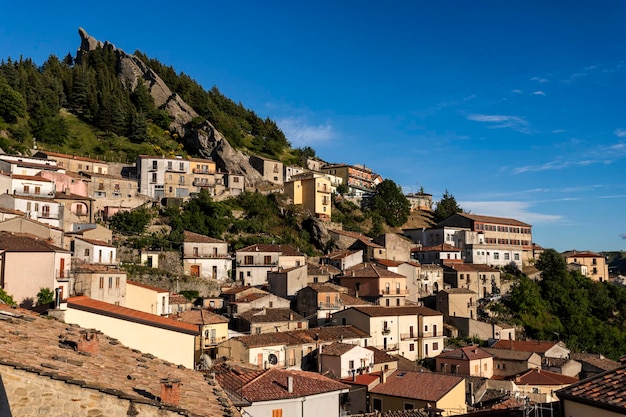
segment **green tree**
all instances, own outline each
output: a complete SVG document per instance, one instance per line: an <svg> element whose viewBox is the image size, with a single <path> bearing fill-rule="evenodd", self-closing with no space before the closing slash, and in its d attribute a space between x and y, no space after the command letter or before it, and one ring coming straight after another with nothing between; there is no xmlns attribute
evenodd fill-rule
<svg viewBox="0 0 626 417"><path fill-rule="evenodd" d="M437 203L433 214L434 216L434 221L437 223L449 217L454 214L459 213L463 211L457 202L454 196L446 189L443 195L441 200Z"/></svg>
<svg viewBox="0 0 626 417"><path fill-rule="evenodd" d="M143 233L152 218L150 211L144 208L139 209L126 212L120 212L114 215L111 219L110 226L115 230L122 233L130 235L138 235Z"/></svg>
<svg viewBox="0 0 626 417"><path fill-rule="evenodd" d="M381 183L377 185L374 195L369 203L369 207L372 212L378 214L389 226L396 227L403 225L407 220L410 213L410 204L402 191L401 187L393 181L389 179L385 179Z"/></svg>
<svg viewBox="0 0 626 417"><path fill-rule="evenodd" d="M5 290L1 288L0 289L0 303L3 303L11 306L16 305L16 303L13 299L11 295L7 294Z"/></svg>
<svg viewBox="0 0 626 417"><path fill-rule="evenodd" d="M6 123L16 123L19 117L26 117L26 102L23 96L8 85L4 79L0 77L0 116Z"/></svg>
<svg viewBox="0 0 626 417"><path fill-rule="evenodd" d="M37 294L37 304L41 306L42 305L48 305L53 302L55 297L55 293L50 289L46 287L47 288L40 288L40 290Z"/></svg>

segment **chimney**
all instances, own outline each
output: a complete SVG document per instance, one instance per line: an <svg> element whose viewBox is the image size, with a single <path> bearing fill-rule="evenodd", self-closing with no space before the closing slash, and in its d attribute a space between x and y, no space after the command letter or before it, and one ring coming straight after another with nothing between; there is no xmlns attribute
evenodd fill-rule
<svg viewBox="0 0 626 417"><path fill-rule="evenodd" d="M293 393L293 377L291 376L289 376L287 381L288 389L288 393Z"/></svg>
<svg viewBox="0 0 626 417"><path fill-rule="evenodd" d="M161 386L161 392L160 399L161 403L170 405L175 406L179 406L180 400L180 394L181 380L167 377L160 380Z"/></svg>
<svg viewBox="0 0 626 417"><path fill-rule="evenodd" d="M385 384L387 381L387 376L385 371L383 369L381 372L381 377L380 379L382 384Z"/></svg>
<svg viewBox="0 0 626 417"><path fill-rule="evenodd" d="M85 330L80 332L80 338L77 343L77 348L78 352L91 354L92 355L97 355L99 350L98 338L97 333L93 330Z"/></svg>

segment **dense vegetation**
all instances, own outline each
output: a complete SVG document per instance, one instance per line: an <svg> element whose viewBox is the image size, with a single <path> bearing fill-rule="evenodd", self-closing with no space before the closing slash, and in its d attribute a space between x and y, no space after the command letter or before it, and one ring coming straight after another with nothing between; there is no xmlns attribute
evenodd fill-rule
<svg viewBox="0 0 626 417"><path fill-rule="evenodd" d="M615 359L624 354L626 343L626 288L604 282L595 282L574 271L569 271L562 255L552 249L548 249L541 256L536 265L541 272L542 279L536 282L522 275L508 297L504 298L503 304L499 310L501 317L510 317L517 324L523 327L527 337L545 340L563 340L572 351L600 353Z"/></svg>

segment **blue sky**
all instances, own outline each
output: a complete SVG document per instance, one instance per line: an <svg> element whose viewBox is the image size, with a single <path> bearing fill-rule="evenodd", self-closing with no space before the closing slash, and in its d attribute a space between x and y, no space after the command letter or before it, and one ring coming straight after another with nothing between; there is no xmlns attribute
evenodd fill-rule
<svg viewBox="0 0 626 417"><path fill-rule="evenodd" d="M40 64L50 55L74 54L80 42L77 31L80 26L97 39L110 42L129 53L139 50L191 76L208 89L216 85L225 95L255 111L260 116L275 119L294 146L312 146L324 160L365 165L400 184L408 193L422 187L437 200L449 189L463 208L473 213L515 218L532 224L535 243L562 251L571 249L600 251L626 249L626 30L626 3L619 1L572 2L506 1L400 1L389 4L367 1L184 2L180 4L153 2L62 2L13 2L3 6L0 33L0 58L25 56Z"/></svg>

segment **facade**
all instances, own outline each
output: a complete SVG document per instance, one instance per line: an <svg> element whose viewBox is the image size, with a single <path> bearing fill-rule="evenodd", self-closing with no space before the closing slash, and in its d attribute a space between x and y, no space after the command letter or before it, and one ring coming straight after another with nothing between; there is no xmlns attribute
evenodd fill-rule
<svg viewBox="0 0 626 417"><path fill-rule="evenodd" d="M487 265L479 264L473 264L455 263L444 265L444 282L454 288L465 288L477 293L479 298L486 298L492 295L500 294L501 290L500 278L501 274L500 270L491 267Z"/></svg>
<svg viewBox="0 0 626 417"><path fill-rule="evenodd" d="M510 380L514 382L518 389L520 397L526 397L531 401L539 403L548 403L558 401L558 397L553 393L558 390L580 381L576 378L540 369L531 369L522 374L509 377Z"/></svg>
<svg viewBox="0 0 626 417"><path fill-rule="evenodd" d="M497 349L484 347L483 350L492 355L493 359L493 372L494 376L503 377L514 375L518 375L523 373L530 369L541 369L541 356L534 352L516 351L505 349Z"/></svg>
<svg viewBox="0 0 626 417"><path fill-rule="evenodd" d="M419 210L426 211L431 211L433 202L432 201L432 195L422 192L416 193L409 193L405 195L405 196L409 202L411 207L411 211L415 211Z"/></svg>
<svg viewBox="0 0 626 417"><path fill-rule="evenodd" d="M356 165L337 164L333 165L326 165L321 168L321 172L341 178L343 184L347 185L348 189L348 194L355 197L361 197L373 191L376 185L375 181L378 176L372 170L362 165Z"/></svg>
<svg viewBox="0 0 626 417"><path fill-rule="evenodd" d="M41 197L21 195L4 194L0 196L0 207L19 211L25 213L28 218L59 228L63 228L64 220L64 208L62 204L48 197Z"/></svg>
<svg viewBox="0 0 626 417"><path fill-rule="evenodd" d="M411 257L423 264L433 263L434 264L439 264L457 262L462 263L463 261L461 249L445 243L434 246L423 246L419 245L411 249Z"/></svg>
<svg viewBox="0 0 626 417"><path fill-rule="evenodd" d="M450 317L463 317L473 319L477 319L477 302L478 296L475 292L465 288L452 288L439 291L436 296L437 310L443 313L446 323Z"/></svg>
<svg viewBox="0 0 626 417"><path fill-rule="evenodd" d="M605 256L591 251L569 251L562 253L569 267L572 264L580 266L580 272L591 280L599 282L606 282L609 278L608 264Z"/></svg>
<svg viewBox="0 0 626 417"><path fill-rule="evenodd" d="M172 158L141 155L137 158L138 192L153 199L160 200L166 197L170 197L189 198L193 185L193 175L190 170L190 161L182 158Z"/></svg>
<svg viewBox="0 0 626 417"><path fill-rule="evenodd" d="M53 152L47 151L39 151L33 156L55 161L57 166L71 172L79 173L80 172L91 172L101 174L108 174L109 167L106 162L91 158Z"/></svg>
<svg viewBox="0 0 626 417"><path fill-rule="evenodd" d="M341 271L344 271L355 266L360 264L364 262L363 250L349 250L345 249L343 250L335 251L328 254L322 258L323 265L329 265Z"/></svg>
<svg viewBox="0 0 626 417"><path fill-rule="evenodd" d="M411 259L411 241L405 237L394 233L386 233L373 239L373 243L377 244L385 248L385 256L383 259L394 261L409 262ZM381 259L376 257L375 257L375 259Z"/></svg>
<svg viewBox="0 0 626 417"><path fill-rule="evenodd" d="M127 276L126 272L116 267L107 266L99 264L88 264L80 263L75 265L74 274L74 278L71 291L71 296L86 296L93 299L116 305L126 306L126 298Z"/></svg>
<svg viewBox="0 0 626 417"><path fill-rule="evenodd" d="M188 231L184 231L183 254L183 265L184 273L191 276L224 281L230 279L232 268L232 258L228 251L228 242Z"/></svg>
<svg viewBox="0 0 626 417"><path fill-rule="evenodd" d="M493 375L493 356L477 346L468 346L457 349L451 351L447 351L442 353L436 357L436 370L441 373L448 373L458 375L486 378L491 378Z"/></svg>
<svg viewBox="0 0 626 417"><path fill-rule="evenodd" d="M249 310L238 315L238 331L253 334L269 333L301 329L308 329L308 321L298 314L287 308L264 308Z"/></svg>
<svg viewBox="0 0 626 417"><path fill-rule="evenodd" d="M200 351L198 341L200 334L197 326L180 322L176 320L120 306L113 305L83 296L68 298L67 309L58 311L59 316L66 323L73 323L82 326L96 329L111 337L118 339L121 343L129 347L150 353L164 360L193 369L199 358Z"/></svg>
<svg viewBox="0 0 626 417"><path fill-rule="evenodd" d="M332 318L342 325L352 325L371 335L372 339L371 345L391 354L398 354L410 360L416 360L435 357L441 353L444 347L445 338L443 334L443 314L425 307L415 306L392 307L372 306L370 307L353 307L334 313Z"/></svg>
<svg viewBox="0 0 626 417"><path fill-rule="evenodd" d="M267 283L267 273L270 271L275 271L280 267L286 269L295 267L305 265L305 256L289 245L271 244L255 244L236 251L236 277L242 284L252 286L261 285Z"/></svg>
<svg viewBox="0 0 626 417"><path fill-rule="evenodd" d="M55 246L67 249L65 245L65 235L62 229L50 226L49 224L43 223L24 217L22 212L22 215L5 219L6 220L0 222L0 231L16 233L23 233L32 235L52 244Z"/></svg>
<svg viewBox="0 0 626 417"><path fill-rule="evenodd" d="M0 232L0 249L1 253L0 264L0 288L4 289L21 306L29 308L34 306L41 288L47 288L53 291L59 288L61 299L65 299L70 293L71 267L71 253L59 247L53 245L45 241L26 234L7 232Z"/></svg>
<svg viewBox="0 0 626 417"><path fill-rule="evenodd" d="M346 271L339 278L340 285L348 288L349 294L383 306L399 306L404 305L405 299L407 294L406 289L406 277L373 264L364 263L356 266Z"/></svg>
<svg viewBox="0 0 626 417"><path fill-rule="evenodd" d="M229 320L221 315L216 314L204 309L190 309L177 313L173 318L181 322L191 324L197 326L200 333L200 349L202 353L206 353L215 359L217 343L218 344L228 339L228 326Z"/></svg>
<svg viewBox="0 0 626 417"><path fill-rule="evenodd" d="M560 359L569 358L571 352L567 348L563 342L556 342L537 340L498 340L490 347L498 349L506 349L525 352L533 352L538 354L542 357Z"/></svg>
<svg viewBox="0 0 626 417"><path fill-rule="evenodd" d="M116 247L111 244L104 241L89 239L82 237L75 237L73 240L73 247L74 259L87 263L95 264L112 265L117 264L116 251Z"/></svg>
<svg viewBox="0 0 626 417"><path fill-rule="evenodd" d="M467 408L465 400L465 380L458 376L421 372L396 370L389 376L383 373L383 381L370 390L371 410L381 413L399 410L415 410L427 408L436 408L441 410L443 416L461 415L467 413Z"/></svg>
<svg viewBox="0 0 626 417"><path fill-rule="evenodd" d="M159 316L170 314L171 310L169 303L169 297L170 295L169 290L133 281L127 281L126 292L127 296L126 301L126 307Z"/></svg>
<svg viewBox="0 0 626 417"><path fill-rule="evenodd" d="M265 181L278 185L283 185L283 163L279 161L261 157L260 156L252 155L249 159L250 164L260 173Z"/></svg>
<svg viewBox="0 0 626 417"><path fill-rule="evenodd" d="M99 219L105 219L105 207L116 207L129 210L140 206L146 203L150 197L138 193L138 181L134 178L128 178L117 175L107 174L89 173L81 172L80 177L80 182L85 183L87 189L85 195L93 198L93 210L94 218ZM72 191L72 194L82 195L80 192Z"/></svg>
<svg viewBox="0 0 626 417"><path fill-rule="evenodd" d="M308 283L307 264L286 269L284 269L279 267L277 271L270 271L267 273L267 277L269 292L283 298L293 298L299 290L305 287Z"/></svg>
<svg viewBox="0 0 626 417"><path fill-rule="evenodd" d="M330 181L323 176L313 173L304 173L292 177L291 180L285 183L285 192L292 200L294 204L301 204L313 215L324 220L331 221L331 195L332 189Z"/></svg>
<svg viewBox="0 0 626 417"><path fill-rule="evenodd" d="M311 327L322 326L331 322L331 317L333 313L351 306L366 306L372 304L366 301L350 296L347 292L347 288L329 283L309 283L308 286L303 288L296 293L296 310L304 317L310 318Z"/></svg>
<svg viewBox="0 0 626 417"><path fill-rule="evenodd" d="M319 371L324 374L329 373L336 378L344 378L353 377L357 375L372 372L374 365L374 352L366 348L356 345L336 342L324 346L320 346L318 353Z"/></svg>

